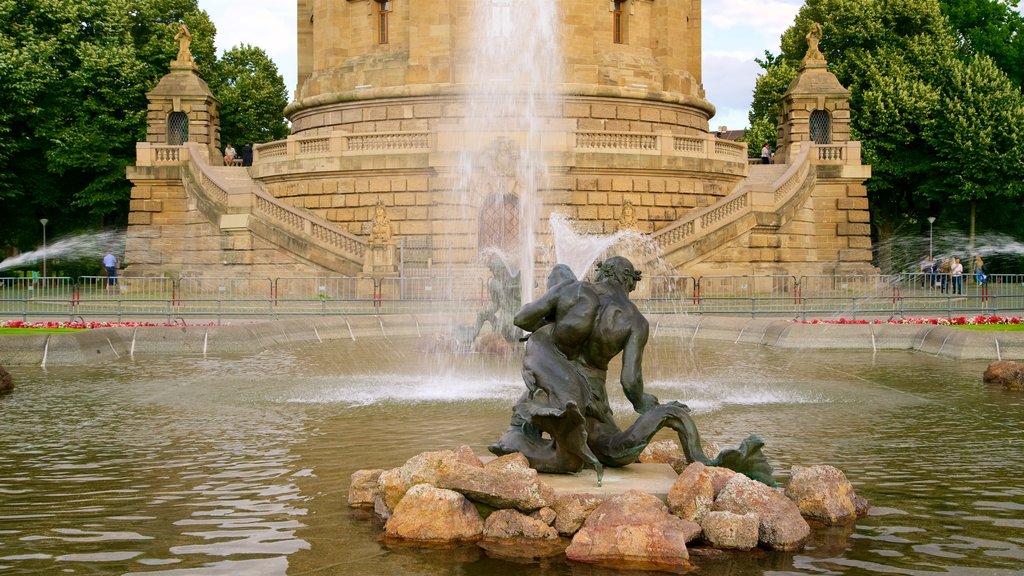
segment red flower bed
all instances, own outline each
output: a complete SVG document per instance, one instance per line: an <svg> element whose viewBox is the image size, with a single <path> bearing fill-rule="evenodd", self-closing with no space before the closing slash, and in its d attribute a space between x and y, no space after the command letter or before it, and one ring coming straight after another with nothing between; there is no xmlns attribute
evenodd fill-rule
<svg viewBox="0 0 1024 576"><path fill-rule="evenodd" d="M34 329L51 328L86 329L120 327L141 327L164 326L180 326L183 324L165 323L139 322L123 321L125 322L85 322L51 321L26 322L17 320L12 321L0 321L0 328L19 328ZM192 324L192 326L211 326L216 324L208 323L210 324Z"/></svg>
<svg viewBox="0 0 1024 576"><path fill-rule="evenodd" d="M916 324L945 325L1018 325L1024 323L1024 319L1020 317L1010 317L977 315L971 317L937 318L893 318L885 320L877 319L872 320L860 319L848 319L844 318L832 319L796 320L797 323L810 324Z"/></svg>

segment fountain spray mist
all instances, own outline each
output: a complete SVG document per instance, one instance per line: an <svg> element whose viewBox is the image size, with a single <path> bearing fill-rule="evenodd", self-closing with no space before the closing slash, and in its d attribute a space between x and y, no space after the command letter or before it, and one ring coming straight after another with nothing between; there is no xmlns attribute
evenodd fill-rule
<svg viewBox="0 0 1024 576"><path fill-rule="evenodd" d="M0 270L4 270L32 264L41 261L44 257L49 260L58 258L66 260L92 258L100 261L104 254L108 251L120 252L123 248L126 234L122 231L103 231L86 233L60 238L53 242L48 244L45 249L41 248L6 259L0 262Z"/></svg>
<svg viewBox="0 0 1024 576"><path fill-rule="evenodd" d="M492 0L473 4L476 18L466 86L466 127L470 134L459 157L457 190L461 191L461 218L471 221L490 215L501 220L499 232L491 237L499 245L479 245L481 256L496 248L516 256L505 262L513 274L519 273L525 303L529 300L534 282L537 222L540 192L547 188L548 172L542 147L545 119L553 117L544 110L560 111L559 87L562 81L558 30L560 19L556 3L549 0ZM482 207L479 213L467 213L475 206ZM511 218L512 206L516 202L516 218Z"/></svg>

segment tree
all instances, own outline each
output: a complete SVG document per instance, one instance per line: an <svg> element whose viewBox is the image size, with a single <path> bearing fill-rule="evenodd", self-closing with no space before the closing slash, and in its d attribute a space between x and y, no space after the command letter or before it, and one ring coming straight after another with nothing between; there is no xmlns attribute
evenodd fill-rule
<svg viewBox="0 0 1024 576"><path fill-rule="evenodd" d="M911 226L921 231L927 230L926 218L947 211L954 215L968 214L971 201L985 202L995 194L996 182L1020 181L1020 151L1015 137L1024 127L1018 113L1019 89L1014 97L1013 85L994 64L974 63L943 14L938 0L808 0L796 17L794 25L783 34L781 61L796 64L807 50L805 34L813 21L822 24L823 35L819 46L840 82L851 89L851 127L854 137L863 142L865 162L872 166L872 177L867 183L875 241L883 241ZM1003 186L1003 200L1022 196L1018 186ZM982 163L973 155L960 154L960 148L986 155ZM766 89L760 99L780 98Z"/></svg>
<svg viewBox="0 0 1024 576"><path fill-rule="evenodd" d="M283 110L288 103L286 86L275 64L261 48L243 44L226 51L216 66L217 84L213 87L221 106L221 141L225 143L260 143L285 138L290 130L283 116Z"/></svg>
<svg viewBox="0 0 1024 576"><path fill-rule="evenodd" d="M776 56L765 50L765 59L754 59L765 72L756 79L752 106L748 117L751 127L747 137L749 155L758 156L763 143L768 142L774 150L777 146L777 125L781 96L796 76L797 70L790 62L782 58L781 54Z"/></svg>
<svg viewBox="0 0 1024 576"><path fill-rule="evenodd" d="M124 225L129 209L130 184L125 178L125 168L135 161L135 143L145 139L147 94L167 72L178 51L174 36L180 23L186 23L194 35L191 50L200 74L243 120L257 122L263 129L239 131L245 137L283 138L288 132L281 113L285 105L283 83L270 59L258 48L247 48L241 60L244 70L236 70L225 95L219 94L221 69L214 51L215 26L194 0L0 0L0 135L0 212L5 216L0 231L0 246L33 247L38 243L41 217L49 219L48 232L54 236L89 228Z"/></svg>
<svg viewBox="0 0 1024 576"><path fill-rule="evenodd" d="M960 44L964 52L969 55L986 55L991 57L997 67L1007 74L1013 83L1019 87L1024 83L1024 17L1013 8L1019 4L1015 1L985 0L940 0L942 11L947 17L953 29L957 32Z"/></svg>
<svg viewBox="0 0 1024 576"><path fill-rule="evenodd" d="M954 59L950 64L951 73L948 81L939 85L940 102L927 122L925 138L935 154L933 183L941 182L942 188L927 187L922 191L936 202L968 203L970 207L970 238L973 245L976 209L980 201L1017 202L1024 194L1024 98L1020 91L988 56L976 55L967 64Z"/></svg>

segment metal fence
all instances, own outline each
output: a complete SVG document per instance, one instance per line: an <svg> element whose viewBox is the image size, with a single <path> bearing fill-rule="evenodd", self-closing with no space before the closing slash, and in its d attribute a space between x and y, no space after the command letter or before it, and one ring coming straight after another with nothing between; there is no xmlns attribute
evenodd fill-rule
<svg viewBox="0 0 1024 576"><path fill-rule="evenodd" d="M474 313L488 303L487 279L444 275L375 279L359 277L200 278L122 277L113 282L101 276L30 278L0 278L0 317L34 320L141 320L175 322L190 319L220 320L232 317L271 319L291 316L417 313L450 311ZM893 275L833 276L646 276L632 296L640 309L647 314L672 313L794 317L803 319L829 317L857 318L910 316L951 317L978 315L1018 315L1024 313L1024 274L992 275L981 285L972 277L912 273Z"/></svg>

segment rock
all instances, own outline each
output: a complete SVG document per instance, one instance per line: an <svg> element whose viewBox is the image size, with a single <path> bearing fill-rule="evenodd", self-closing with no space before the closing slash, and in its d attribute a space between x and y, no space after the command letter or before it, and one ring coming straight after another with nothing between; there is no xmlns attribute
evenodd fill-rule
<svg viewBox="0 0 1024 576"><path fill-rule="evenodd" d="M642 463L668 463L679 475L691 462L686 457L678 442L674 440L660 440L649 443L637 460ZM717 455L720 451L719 445L713 441L702 440L702 445L705 455Z"/></svg>
<svg viewBox="0 0 1024 576"><path fill-rule="evenodd" d="M381 496L379 505L375 503L375 509L381 517L387 519L400 501L408 489L414 485L423 483L435 485L439 470L446 466L460 463L473 467L482 468L483 464L469 446L461 446L455 450L448 450L424 452L411 458L401 467L385 471L379 476L378 485Z"/></svg>
<svg viewBox="0 0 1024 576"><path fill-rule="evenodd" d="M390 537L429 543L442 543L475 542L481 538L484 526L484 522L477 510L463 495L453 491L436 488L427 484L417 484L409 489L394 509L390 518L385 525L385 534Z"/></svg>
<svg viewBox="0 0 1024 576"><path fill-rule="evenodd" d="M552 507L556 513L556 518L553 525L561 535L571 536L579 530L587 518L604 500L600 497L589 494L567 494L556 497Z"/></svg>
<svg viewBox="0 0 1024 576"><path fill-rule="evenodd" d="M513 558L525 558L538 559L561 555L569 542L558 535L557 531L541 519L525 515L513 509L503 509L492 513L485 521L482 540L477 544L491 555Z"/></svg>
<svg viewBox="0 0 1024 576"><path fill-rule="evenodd" d="M841 470L827 465L818 465L809 467L793 466L791 472L791 478L784 494L796 503L802 515L829 525L845 524L855 521L857 517L854 489Z"/></svg>
<svg viewBox="0 0 1024 576"><path fill-rule="evenodd" d="M649 443L640 455L638 461L642 463L664 463L669 464L678 471L677 466L685 467L686 460L682 450L678 443L674 440L660 440Z"/></svg>
<svg viewBox="0 0 1024 576"><path fill-rule="evenodd" d="M496 508L513 508L528 513L552 504L555 498L554 491L550 486L540 480L537 471L531 468L525 456L517 452L494 459L481 468L458 461L449 462L439 468L434 484L438 487L454 490L477 502Z"/></svg>
<svg viewBox="0 0 1024 576"><path fill-rule="evenodd" d="M728 482L738 473L730 469L722 467L707 467L706 472L711 478L714 496L716 499Z"/></svg>
<svg viewBox="0 0 1024 576"><path fill-rule="evenodd" d="M686 542L700 533L700 526L672 515L657 497L635 490L631 490L603 502L587 519L582 527L575 535L565 552L569 560L619 569L678 571L689 568Z"/></svg>
<svg viewBox="0 0 1024 576"><path fill-rule="evenodd" d="M379 477L385 471L382 469L370 469L366 470L358 470L351 475L348 497L348 503L350 507L359 508L372 508L379 491Z"/></svg>
<svg viewBox="0 0 1024 576"><path fill-rule="evenodd" d="M1024 390L1024 362L1004 361L996 361L989 364L983 375L985 383L1001 384L1006 390L1020 391Z"/></svg>
<svg viewBox="0 0 1024 576"><path fill-rule="evenodd" d="M861 517L865 516L869 512L870 508L869 501L865 498L859 495L854 495L854 501L856 512L857 517Z"/></svg>
<svg viewBox="0 0 1024 576"><path fill-rule="evenodd" d="M503 539L518 538L548 540L557 540L559 536L557 530L542 520L525 515L513 509L502 509L490 514L484 523L483 536L488 539Z"/></svg>
<svg viewBox="0 0 1024 576"><path fill-rule="evenodd" d="M716 498L713 509L717 511L726 511L741 515L752 512L758 515L759 523L759 544L774 550L795 550L800 549L810 534L810 527L801 515L797 505L778 491L762 483L752 480L741 474L735 474Z"/></svg>
<svg viewBox="0 0 1024 576"><path fill-rule="evenodd" d="M542 521L547 525L552 526L557 516L557 515L553 508L549 507L544 507L530 514L532 517Z"/></svg>
<svg viewBox="0 0 1024 576"><path fill-rule="evenodd" d="M688 465L673 484L670 489L667 496L667 503L671 513L683 519L695 522L700 524L705 515L710 511L714 501L714 493L711 475L707 471L707 467L699 462Z"/></svg>
<svg viewBox="0 0 1024 576"><path fill-rule="evenodd" d="M9 372L2 366L0 366L0 395L12 391L14 387L13 380Z"/></svg>
<svg viewBox="0 0 1024 576"><path fill-rule="evenodd" d="M757 546L759 539L759 516L752 512L741 515L726 511L711 511L705 516L701 525L704 539L717 548L730 549L749 550Z"/></svg>

